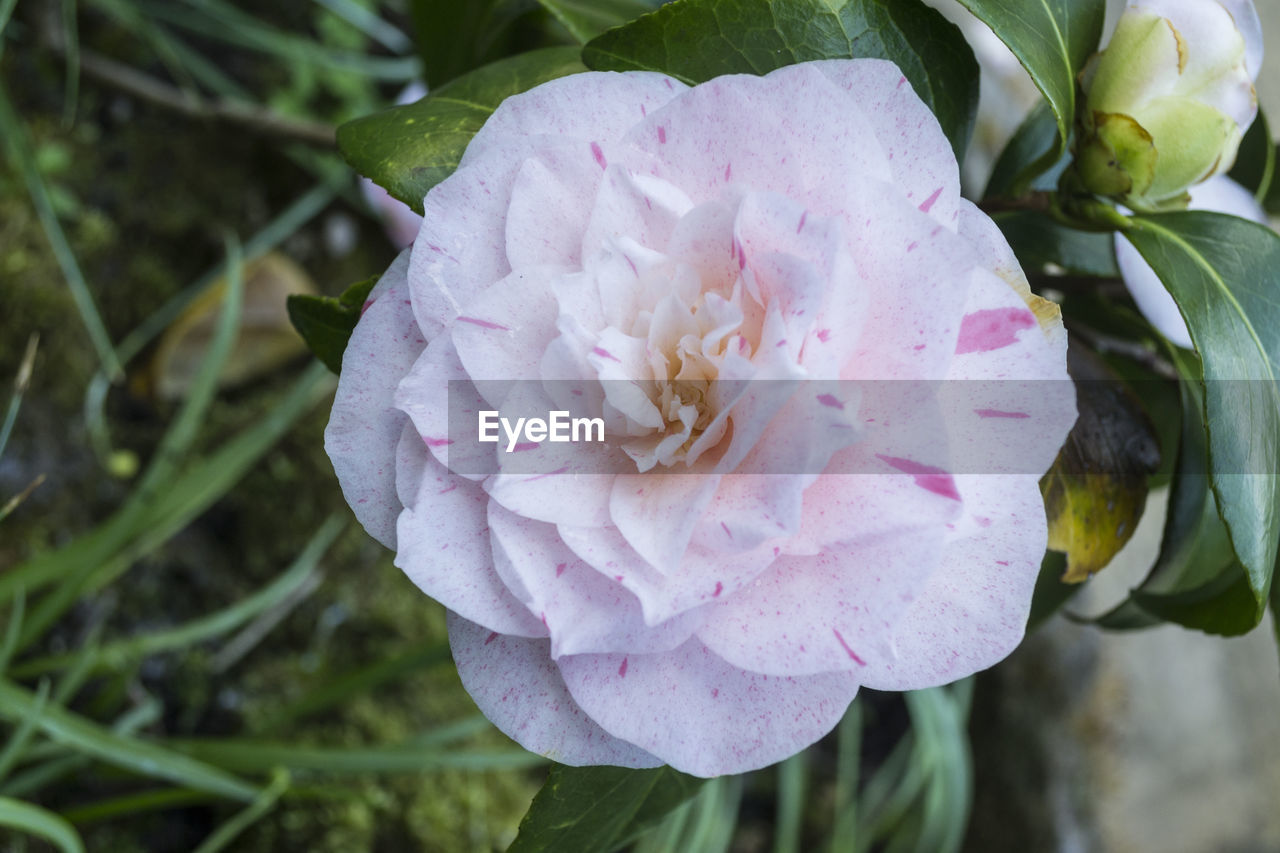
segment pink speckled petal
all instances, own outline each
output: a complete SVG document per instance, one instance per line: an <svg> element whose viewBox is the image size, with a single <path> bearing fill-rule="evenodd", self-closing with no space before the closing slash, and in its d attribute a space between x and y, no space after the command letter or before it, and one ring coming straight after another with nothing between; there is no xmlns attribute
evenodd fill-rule
<svg viewBox="0 0 1280 853"><path fill-rule="evenodd" d="M409 272L414 312L421 327L433 338L451 324L461 311L463 305L486 287L507 275L511 268L507 260L505 227L506 211L520 164L497 158L479 160L469 167L461 167L430 191L424 201L425 221L412 250Z"/></svg>
<svg viewBox="0 0 1280 853"><path fill-rule="evenodd" d="M791 199L776 194L755 192L745 196L738 209L734 224L734 235L745 262L749 290L764 306L779 310L789 331L797 337L793 349L797 353L804 336L816 320L834 276L849 267L838 220L813 212Z"/></svg>
<svg viewBox="0 0 1280 853"><path fill-rule="evenodd" d="M887 160L857 105L848 101L830 80L807 63L787 66L762 77L735 75L717 77L701 85L649 116L627 133L626 141L656 161L659 176L681 187L696 204L732 194L734 184L796 196L843 173L853 172L884 179L891 177ZM832 108L843 99L841 109Z"/></svg>
<svg viewBox="0 0 1280 853"><path fill-rule="evenodd" d="M895 64L884 60L830 60L813 63L814 68L826 76L856 104L887 156L894 181L902 190L905 198L930 214L938 222L955 231L961 202L959 172L951 147L934 115L918 97Z"/></svg>
<svg viewBox="0 0 1280 853"><path fill-rule="evenodd" d="M550 523L574 523L589 528L601 527L609 522L609 498L616 475L603 473L585 473L569 476L542 474L503 474L495 476L486 482L486 487L493 499L511 511L529 518ZM589 468L593 464L591 460L583 460L584 466Z"/></svg>
<svg viewBox="0 0 1280 853"><path fill-rule="evenodd" d="M475 443L474 439L478 432L478 412L490 408L463 369L451 335L443 334L432 341L400 382L395 397L396 406L409 415L423 442L439 463L472 480L479 480L492 474L497 468L492 445Z"/></svg>
<svg viewBox="0 0 1280 853"><path fill-rule="evenodd" d="M1050 468L1076 417L1075 388L1066 370L1064 334L1046 335L1020 295L993 273L977 269L966 307L960 345L966 350L956 355L940 388L940 404L950 440L951 470L962 474L1039 473ZM999 345L989 350L980 345L985 341ZM968 335L969 329L979 329L981 334Z"/></svg>
<svg viewBox="0 0 1280 853"><path fill-rule="evenodd" d="M587 714L609 732L648 751L678 770L704 777L747 772L776 762L805 748L829 732L842 717L859 688L854 673L840 672L798 677L772 677L745 672L726 663L695 639L673 651L659 654L578 655L561 658L558 664L571 694Z"/></svg>
<svg viewBox="0 0 1280 853"><path fill-rule="evenodd" d="M603 151L598 143L594 149L588 143L578 142L546 150L524 162L515 179L506 221L506 249L509 262L514 269L536 265L580 267L583 233L591 214L592 205L601 184L603 172L594 155Z"/></svg>
<svg viewBox="0 0 1280 853"><path fill-rule="evenodd" d="M943 527L959 518L962 506L952 497L953 477L901 476L886 464L882 469L886 473L828 474L816 479L805 492L804 514L800 534L787 542L782 553L807 555L818 553L836 543L855 541L872 537L881 531L909 529L917 525L925 527ZM848 463L849 470L871 471L872 462L861 460L855 464Z"/></svg>
<svg viewBox="0 0 1280 853"><path fill-rule="evenodd" d="M597 197L583 213L589 212L590 218L585 230L579 232L582 257L589 262L608 249L622 234L641 246L658 251L664 250L678 221L692 208L692 204L683 191L668 182L641 174L635 174L623 166L610 164L604 174Z"/></svg>
<svg viewBox="0 0 1280 853"><path fill-rule="evenodd" d="M495 633L452 612L448 617L450 642L460 679L482 713L498 728L528 750L570 766L604 764L638 768L660 767L663 761L633 745L608 734L583 711L568 692L559 671L549 654L548 639L528 639Z"/></svg>
<svg viewBox="0 0 1280 853"><path fill-rule="evenodd" d="M1193 348L1191 338L1176 302L1155 273L1130 243L1118 234L1114 237L1117 259L1125 283L1143 315L1169 340L1180 347ZM1266 224L1267 216L1249 191L1226 176L1217 176L1189 189L1191 197L1189 209L1224 213Z"/></svg>
<svg viewBox="0 0 1280 853"><path fill-rule="evenodd" d="M969 243L905 200L895 186L867 181L851 195L848 207L842 212L850 245L849 252L863 278L872 285L867 288L865 314L856 348L841 377L852 379L926 379L939 377L952 357L959 332L959 321L970 283L970 271L979 264L979 255Z"/></svg>
<svg viewBox="0 0 1280 853"><path fill-rule="evenodd" d="M778 545L767 543L748 552L728 553L691 544L671 574L664 576L634 551L616 527L585 528L562 523L558 528L562 540L588 566L631 591L640 602L646 624L657 625L688 611L732 595L755 580L776 558L781 549Z"/></svg>
<svg viewBox="0 0 1280 853"><path fill-rule="evenodd" d="M956 680L996 664L1010 653L1022 639L1047 537L1043 503L1036 476L982 475L956 478L965 504L965 516L949 531L939 568L918 591L912 605L897 623L894 641L897 659L886 662L872 661L858 673L864 686L885 690L912 690Z"/></svg>
<svg viewBox="0 0 1280 853"><path fill-rule="evenodd" d="M676 569L688 545L698 519L715 492L720 478L716 475L693 475L676 472L668 473L656 471L647 474L625 475L616 477L610 496L610 517L632 548L661 574L669 574Z"/></svg>
<svg viewBox="0 0 1280 853"><path fill-rule="evenodd" d="M517 596L542 619L551 634L551 657L556 658L569 654L624 652L650 653L672 650L684 642L704 621L700 611L690 611L653 627L646 624L638 598L622 585L587 565L564 544L554 526L518 516L490 503L489 514L497 570Z"/></svg>
<svg viewBox="0 0 1280 853"><path fill-rule="evenodd" d="M496 409L518 381L537 381L541 376L541 362L546 348L557 335L557 305L551 283L560 273L551 267L533 267L514 271L465 303L450 331L466 375L474 382L481 395Z"/></svg>
<svg viewBox="0 0 1280 853"><path fill-rule="evenodd" d="M427 459L417 498L412 509L407 508L400 514L397 527L398 550L395 562L420 589L449 608L491 630L526 637L546 637L546 628L506 588L494 569L487 517L488 497L478 484L452 473L433 459Z"/></svg>
<svg viewBox="0 0 1280 853"><path fill-rule="evenodd" d="M521 161L537 150L571 141L604 143L617 140L633 125L688 88L667 75L641 72L590 72L577 74L551 81L525 93L513 96L503 101L473 138L461 162L464 167L482 157L498 154L505 159Z"/></svg>
<svg viewBox="0 0 1280 853"><path fill-rule="evenodd" d="M409 266L409 252L402 252L372 290L363 314L349 341L330 419L325 431L325 445L346 500L368 533L388 548L396 549L396 519L403 507L396 496L396 446L407 418L393 405L397 381L409 369L426 345L410 308L406 277Z"/></svg>
<svg viewBox="0 0 1280 853"><path fill-rule="evenodd" d="M413 507L417 500L422 479L427 469L427 462L431 455L413 423L407 417L396 450L396 460L397 470L395 486L397 497L403 507Z"/></svg>
<svg viewBox="0 0 1280 853"><path fill-rule="evenodd" d="M615 475L609 472L624 469L632 465L624 452L613 443L596 441L521 443L508 453L509 440L504 435L500 445L490 444L500 470L483 484L493 499L514 513L535 520L553 524L572 523L587 526L602 526L609 522L609 501ZM522 382L514 385L501 410L506 418L546 417L555 405L538 382Z"/></svg>
<svg viewBox="0 0 1280 853"><path fill-rule="evenodd" d="M873 662L891 660L893 630L918 589L940 565L946 527L938 521L957 513L959 502L917 487L903 489L905 478L894 475L841 477L830 475L817 481L823 487L806 500L806 512L834 515L827 536L840 533L844 519L867 531L863 534L845 533L842 540L828 542L813 556L783 556L749 586L712 610L698 636L705 644L735 666L770 674L811 674L845 669L859 672ZM858 514L876 516L873 524Z"/></svg>

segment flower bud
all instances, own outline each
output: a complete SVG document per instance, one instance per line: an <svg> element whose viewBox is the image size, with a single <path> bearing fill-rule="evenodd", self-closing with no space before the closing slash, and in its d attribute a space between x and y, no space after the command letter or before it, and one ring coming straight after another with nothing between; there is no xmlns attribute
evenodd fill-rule
<svg viewBox="0 0 1280 853"><path fill-rule="evenodd" d="M1084 186L1097 194L1116 197L1132 208L1146 210L1185 206L1187 187L1232 168L1242 135L1256 116L1257 104L1253 83L1262 60L1261 27L1251 0L1130 0L1106 49L1093 59L1081 79L1086 95L1076 149L1076 166Z"/></svg>

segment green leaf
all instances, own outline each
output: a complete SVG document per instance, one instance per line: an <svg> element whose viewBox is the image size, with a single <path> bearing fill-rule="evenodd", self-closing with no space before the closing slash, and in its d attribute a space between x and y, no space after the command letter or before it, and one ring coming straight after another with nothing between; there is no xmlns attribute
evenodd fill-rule
<svg viewBox="0 0 1280 853"><path fill-rule="evenodd" d="M1021 195L1033 177L1053 165L1064 152L1075 121L1077 75L1099 45L1105 14L1105 0L959 0L963 5L990 27L1017 57L1042 93L1054 116L1057 132L1056 140L1013 180L1011 196Z"/></svg>
<svg viewBox="0 0 1280 853"><path fill-rule="evenodd" d="M537 6L533 0L412 0L410 7L419 53L424 63L424 76L429 88L434 90L456 78L506 54L510 47L512 26L520 16Z"/></svg>
<svg viewBox="0 0 1280 853"><path fill-rule="evenodd" d="M26 834L40 837L48 841L65 853L84 853L85 848L77 832L66 820L55 813L38 806L8 797L0 797L0 826L5 826Z"/></svg>
<svg viewBox="0 0 1280 853"><path fill-rule="evenodd" d="M1252 630L1260 621L1262 612L1257 612L1256 601L1247 576L1237 563L1232 563L1229 568L1205 586L1181 593L1155 594L1138 589L1132 593L1135 603L1144 610L1163 620L1218 636L1239 636Z"/></svg>
<svg viewBox="0 0 1280 853"><path fill-rule="evenodd" d="M1058 551L1046 551L1036 582L1027 623L1027 632L1037 628L1055 613L1069 600L1083 588L1083 584L1074 584L1064 583L1061 579L1066 570L1066 556Z"/></svg>
<svg viewBox="0 0 1280 853"><path fill-rule="evenodd" d="M784 4L762 0L675 0L653 13L592 40L583 48L582 61L595 70L645 70L665 72L691 85L731 73L763 74L787 65L810 60L863 57L893 60L939 121L960 161L971 136L977 103L977 61L957 28L918 0L793 0Z"/></svg>
<svg viewBox="0 0 1280 853"><path fill-rule="evenodd" d="M539 4L557 19L575 39L585 43L609 29L627 22L641 15L656 10L661 4L661 0L538 0Z"/></svg>
<svg viewBox="0 0 1280 853"><path fill-rule="evenodd" d="M1017 198L1027 190L1053 191L1060 175L1070 162L1070 154L1062 147L1058 147L1060 154L1056 164L1041 164L1041 160L1049 155L1059 144L1060 136L1055 116L1048 103L1042 99L1033 107L1004 148L996 162L983 194L983 198Z"/></svg>
<svg viewBox="0 0 1280 853"><path fill-rule="evenodd" d="M993 213L991 218L999 227L1028 275L1044 273L1048 265L1053 264L1071 274L1104 278L1116 278L1120 275L1115 256L1112 234L1076 230L1059 223L1046 214L1036 211L1010 211Z"/></svg>
<svg viewBox="0 0 1280 853"><path fill-rule="evenodd" d="M577 47L555 47L528 52L484 66L446 84L416 103L400 106L341 125L337 132L338 147L345 160L356 170L420 213L426 192L450 175L456 168L470 140L504 99L548 81L584 70Z"/></svg>
<svg viewBox="0 0 1280 853"><path fill-rule="evenodd" d="M1273 630L1276 640L1278 649L1280 649L1280 584L1276 584L1272 586L1271 595L1271 611Z"/></svg>
<svg viewBox="0 0 1280 853"><path fill-rule="evenodd" d="M1269 214L1276 215L1280 215L1280 180L1273 179L1271 183L1267 194L1262 203L1264 208ZM1277 160L1280 160L1280 155L1277 155Z"/></svg>
<svg viewBox="0 0 1280 853"><path fill-rule="evenodd" d="M1260 109L1256 118L1242 139L1234 166L1227 175L1253 193L1260 204L1265 202L1275 183L1276 157L1276 144L1273 140L1265 114Z"/></svg>
<svg viewBox="0 0 1280 853"><path fill-rule="evenodd" d="M643 770L604 766L576 767L553 765L548 777L521 823L518 836L507 853L540 853L544 851L572 850L578 853L609 853L631 840L641 831L696 794L704 781L665 767Z"/></svg>
<svg viewBox="0 0 1280 853"><path fill-rule="evenodd" d="M1186 379L1178 384L1182 400L1181 433L1176 470L1160 552L1149 574L1124 602L1092 621L1105 629L1126 630L1145 628L1167 621L1219 635L1238 635L1253 629L1261 615L1252 597L1239 598L1240 588L1248 589L1244 571L1232 552L1228 533L1222 522L1207 477L1208 456L1203 418L1204 390L1198 379L1202 367L1193 353L1170 347L1170 356Z"/></svg>
<svg viewBox="0 0 1280 853"><path fill-rule="evenodd" d="M365 301L380 276L373 276L347 288L339 297L322 297L303 294L289 294L286 303L290 320L313 354L335 374L341 372L342 358L350 337L361 315Z"/></svg>
<svg viewBox="0 0 1280 853"><path fill-rule="evenodd" d="M1280 527L1280 393L1276 380L1280 362L1280 272L1280 236L1260 225L1234 217L1204 212L1182 212L1136 217L1126 236L1161 278L1180 307L1202 361L1211 484L1234 551L1245 569L1258 611L1264 608L1274 572Z"/></svg>

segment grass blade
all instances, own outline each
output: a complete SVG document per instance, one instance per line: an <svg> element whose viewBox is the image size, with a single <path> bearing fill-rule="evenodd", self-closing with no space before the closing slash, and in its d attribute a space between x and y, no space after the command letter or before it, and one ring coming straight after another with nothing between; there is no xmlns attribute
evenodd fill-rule
<svg viewBox="0 0 1280 853"><path fill-rule="evenodd" d="M15 423L22 399L28 387L32 373L40 335L34 331L29 337L26 349L14 382L14 387L3 424L0 428L0 456L2 456Z"/></svg>
<svg viewBox="0 0 1280 853"><path fill-rule="evenodd" d="M172 809L207 802L212 796L206 792L185 788L162 788L124 795L65 810L62 815L72 823L81 825L137 815L142 813Z"/></svg>
<svg viewBox="0 0 1280 853"><path fill-rule="evenodd" d="M245 261L251 261L277 246L325 209L338 193L335 184L326 182L307 191L243 245L243 253ZM154 312L122 339L118 348L120 358L127 362L137 355L158 336L197 298L215 281L228 273L224 262L208 271ZM106 421L104 407L111 380L108 373L100 369L89 382L84 401L84 418L95 454L101 462L106 460L112 455L112 445Z"/></svg>
<svg viewBox="0 0 1280 853"><path fill-rule="evenodd" d="M21 632L25 609L25 590L20 585L15 591L10 611L10 616L6 626L4 637L0 644L0 673L7 672L9 663L17 647L18 639Z"/></svg>
<svg viewBox="0 0 1280 853"><path fill-rule="evenodd" d="M37 727L49 738L87 756L91 756L107 763L148 777L165 779L232 799L251 801L260 793L256 787L218 768L143 740L114 733L76 714L61 708L47 707L38 715L36 698L31 692L9 681L0 681L0 715L15 722L29 717L36 720Z"/></svg>
<svg viewBox="0 0 1280 853"><path fill-rule="evenodd" d="M4 142L10 162L15 172L22 176L39 220L63 274L91 342L98 355L100 367L113 381L123 376L123 370L74 253L57 218L47 189L35 165L25 130L12 107L5 88L0 82L0 137Z"/></svg>
<svg viewBox="0 0 1280 853"><path fill-rule="evenodd" d="M243 773L264 773L281 766L292 771L311 771L336 774L387 773L419 773L442 769L513 770L545 764L548 759L521 749L453 750L415 749L404 745L346 748L298 746L286 743L220 738L197 740L175 740L168 743L171 748L228 771Z"/></svg>
<svg viewBox="0 0 1280 853"><path fill-rule="evenodd" d="M351 0L314 0L317 4L349 24L394 53L405 54L413 50L413 43L405 34L369 9Z"/></svg>
<svg viewBox="0 0 1280 853"><path fill-rule="evenodd" d="M858 787L859 765L861 754L862 724L862 705L855 701L849 708L837 729L838 744L837 748L835 794L835 811L832 836L828 848L831 853L842 853L856 849L859 826Z"/></svg>
<svg viewBox="0 0 1280 853"><path fill-rule="evenodd" d="M186 398L173 421L166 430L147 470L139 481L128 502L140 506L155 499L160 491L165 490L197 436L216 393L218 377L237 340L243 305L243 255L238 241L229 233L224 236L227 276L226 294L215 332Z"/></svg>
<svg viewBox="0 0 1280 853"><path fill-rule="evenodd" d="M0 0L0 55L2 55L3 47L3 38L4 31L12 16L17 0Z"/></svg>
<svg viewBox="0 0 1280 853"><path fill-rule="evenodd" d="M787 759L778 766L778 788L775 826L774 853L799 853L802 847L803 818L808 781L808 755L805 750Z"/></svg>
<svg viewBox="0 0 1280 853"><path fill-rule="evenodd" d="M56 781L89 765L90 761L85 755L73 754L58 757L16 773L0 787L0 796L26 797L35 793Z"/></svg>
<svg viewBox="0 0 1280 853"><path fill-rule="evenodd" d="M63 818L48 810L32 804L6 797L0 797L0 826L6 826L29 835L34 835L47 840L65 853L84 853L84 845L75 829Z"/></svg>
<svg viewBox="0 0 1280 853"><path fill-rule="evenodd" d="M260 730L266 732L275 731L292 723L298 719L318 712L389 681L397 679L403 674L418 668L432 666L452 660L448 644L443 642L420 647L402 654L347 673L338 677L326 679L323 685L284 709L264 723Z"/></svg>
<svg viewBox="0 0 1280 853"><path fill-rule="evenodd" d="M347 520L334 515L323 524L296 559L281 575L259 590L226 608L173 629L124 639L103 645L96 656L97 669L107 668L119 671L150 655L191 646L233 630L259 613L269 609L286 598L306 581L323 555L346 526ZM24 678L68 666L75 657L73 653L28 661L14 668L13 677Z"/></svg>
<svg viewBox="0 0 1280 853"><path fill-rule="evenodd" d="M35 722L43 711L49 696L50 688L48 680L42 679L38 685L33 704L33 713L20 721L0 754L0 780L6 778L13 767L24 755L27 743L35 730Z"/></svg>
<svg viewBox="0 0 1280 853"><path fill-rule="evenodd" d="M152 548L162 542L204 510L234 485L265 452L270 449L297 419L330 392L330 374L322 364L314 363L306 368L278 404L261 419L224 444L208 457L193 463L170 486L162 503L152 508L150 516L122 509L93 531L61 549L39 556L0 576L0 600L12 595L18 587L34 588L60 581L88 563L96 566L107 563L136 539Z"/></svg>
<svg viewBox="0 0 1280 853"><path fill-rule="evenodd" d="M62 28L62 38L64 50L65 68L64 104L63 125L69 129L74 123L78 105L80 69L79 35L76 17L76 0L62 0L61 6Z"/></svg>
<svg viewBox="0 0 1280 853"><path fill-rule="evenodd" d="M405 82L420 76L420 61L415 57L380 57L330 50L311 40L273 27L256 17L220 0L185 0L181 3L143 3L143 7L155 18L202 36L269 55L287 63L301 63L353 73L373 79Z"/></svg>
<svg viewBox="0 0 1280 853"><path fill-rule="evenodd" d="M282 795L288 790L290 783L290 776L287 771L279 769L273 773L271 782L248 807L220 826L195 849L194 853L217 853L227 847L246 829L270 811Z"/></svg>

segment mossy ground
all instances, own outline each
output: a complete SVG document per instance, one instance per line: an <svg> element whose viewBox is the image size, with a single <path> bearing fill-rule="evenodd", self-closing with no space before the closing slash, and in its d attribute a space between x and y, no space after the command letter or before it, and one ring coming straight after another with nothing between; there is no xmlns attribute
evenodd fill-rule
<svg viewBox="0 0 1280 853"><path fill-rule="evenodd" d="M223 228L247 239L316 180L281 154L279 143L223 125L181 118L83 79L74 126L63 125L61 62L52 54L8 45L0 75L26 127L42 173L110 336L116 342L221 258ZM254 737L273 714L335 677L444 638L443 612L391 565L390 556L353 523L321 563L323 582L226 671L214 672L213 661L226 640L156 657L122 679L91 680L72 706L88 715L116 692L159 697L165 713L146 733L166 737ZM83 394L98 362L19 176L6 166L0 181L0 379L14 376L29 333L40 332L40 357L13 437L0 465L0 498L6 499L41 472L49 479L3 524L0 564L13 565L25 556L66 543L109 515L129 494L131 482L108 474L90 449L83 414ZM75 648L94 625L111 638L170 627L235 602L280 574L330 513L349 515L321 445L327 407L323 402L209 511L59 623L36 652ZM509 841L540 780L540 771L450 772L299 779L313 795L288 797L235 843L237 851L496 850ZM271 732L272 740L327 746L390 745L475 712L450 664L419 669ZM283 243L327 294L386 266L393 252L363 212L339 200ZM150 814L133 814L81 827L89 850L188 850L239 805L215 803ZM175 407L134 394L127 381L111 389L105 410L113 441L146 464ZM196 452L206 452L269 411L297 365L219 396L203 428ZM66 778L39 798L63 809L153 785L94 771ZM360 224L356 250L338 257L325 249L324 223L334 215ZM294 74L275 90L282 103L313 96L316 81ZM122 37L112 27L90 20L82 38L101 49ZM489 729L466 743L503 746L507 739ZM129 366L134 374L147 364L145 352Z"/></svg>

